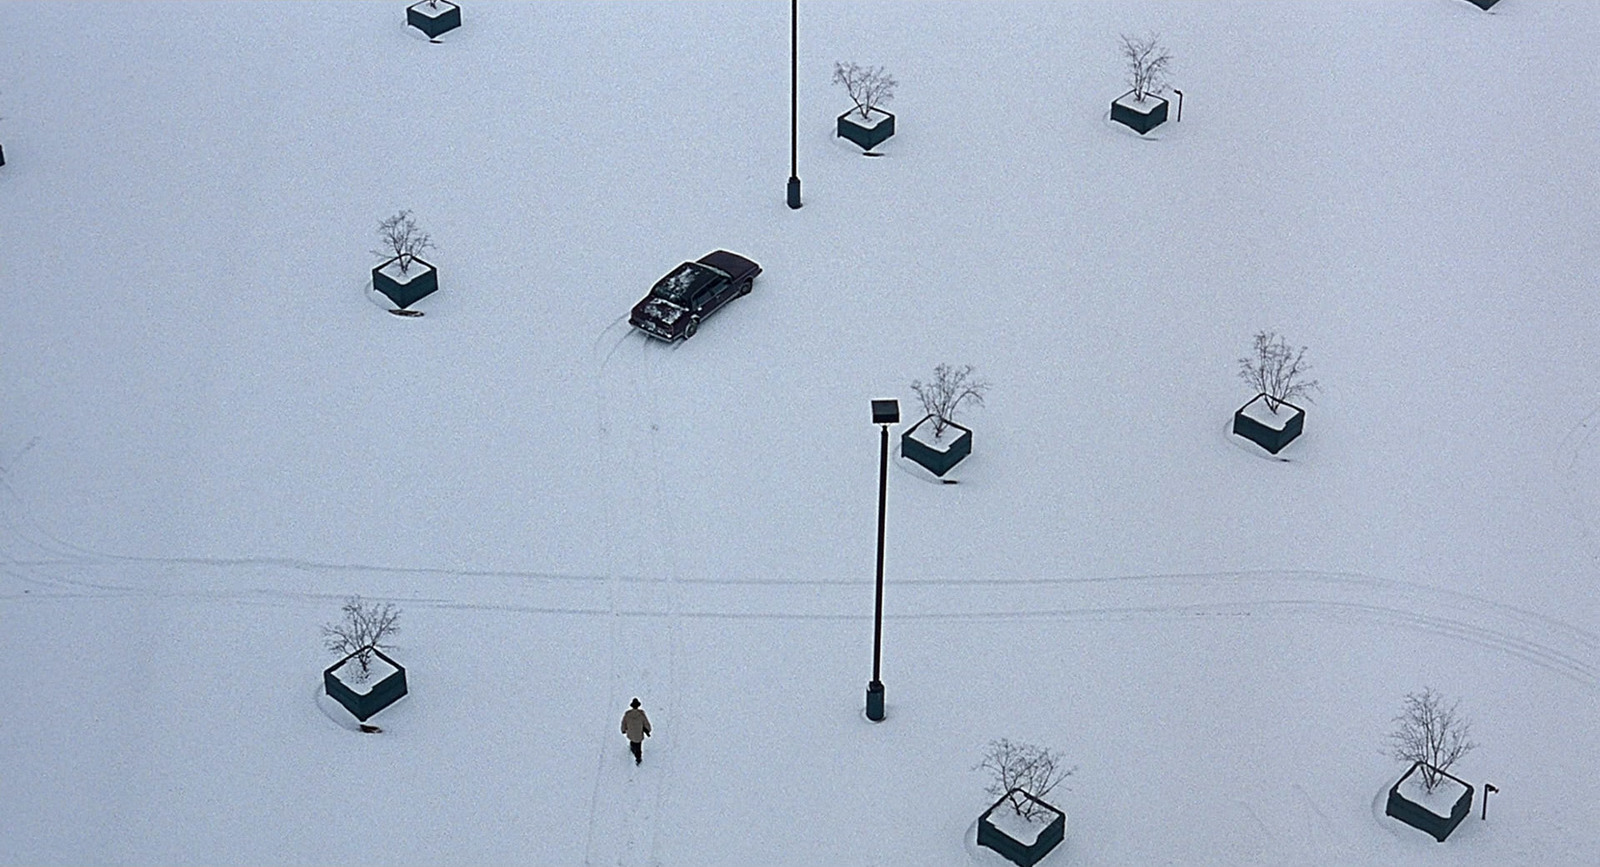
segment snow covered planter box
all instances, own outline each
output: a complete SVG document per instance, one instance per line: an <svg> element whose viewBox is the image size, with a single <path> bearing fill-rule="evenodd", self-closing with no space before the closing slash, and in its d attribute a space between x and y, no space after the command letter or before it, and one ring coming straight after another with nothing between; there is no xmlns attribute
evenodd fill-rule
<svg viewBox="0 0 1600 867"><path fill-rule="evenodd" d="M1251 440L1274 455L1303 432L1304 412L1301 408L1282 401L1278 401L1278 412L1273 412L1266 396L1263 392L1235 412L1233 433Z"/></svg>
<svg viewBox="0 0 1600 867"><path fill-rule="evenodd" d="M877 117L870 119L859 119L859 110L852 109L838 117L836 137L843 137L858 145L865 151L870 151L895 133L895 117L892 113L873 107L869 112Z"/></svg>
<svg viewBox="0 0 1600 867"><path fill-rule="evenodd" d="M1498 2L1498 0L1467 0L1483 10L1488 10Z"/></svg>
<svg viewBox="0 0 1600 867"><path fill-rule="evenodd" d="M1168 101L1158 96L1147 95L1145 100L1140 101L1133 98L1134 91L1131 90L1113 101L1110 116L1112 120L1126 125L1143 135L1168 119Z"/></svg>
<svg viewBox="0 0 1600 867"><path fill-rule="evenodd" d="M901 454L941 477L972 452L972 432L963 426L953 422L946 421L946 430L937 439L933 434L932 415L930 414L902 434Z"/></svg>
<svg viewBox="0 0 1600 867"><path fill-rule="evenodd" d="M438 290L436 269L430 264L413 256L406 271L402 273L399 263L399 256L388 260L372 270L373 288L387 297L401 309L405 309L420 299Z"/></svg>
<svg viewBox="0 0 1600 867"><path fill-rule="evenodd" d="M1419 761L1390 789L1385 810L1386 814L1433 836L1439 842L1443 842L1471 810L1474 789L1471 785L1442 771L1436 771L1442 779L1433 793L1425 793L1420 772L1423 763Z"/></svg>
<svg viewBox="0 0 1600 867"><path fill-rule="evenodd" d="M420 30L431 38L436 38L444 33L461 26L461 16L459 6L446 0L423 0L407 7L407 24Z"/></svg>
<svg viewBox="0 0 1600 867"><path fill-rule="evenodd" d="M1066 815L1052 806L1019 789L1015 789L1003 796L978 819L977 843L998 853L1021 867L1032 867L1064 840ZM1023 817L1009 807L1008 801L1014 793L1018 793L1038 807L1043 814L1030 820Z"/></svg>
<svg viewBox="0 0 1600 867"><path fill-rule="evenodd" d="M349 711L362 723L408 693L405 669L380 651L369 649L372 656L366 677L362 678L358 657L362 651L353 652L324 671L325 692Z"/></svg>

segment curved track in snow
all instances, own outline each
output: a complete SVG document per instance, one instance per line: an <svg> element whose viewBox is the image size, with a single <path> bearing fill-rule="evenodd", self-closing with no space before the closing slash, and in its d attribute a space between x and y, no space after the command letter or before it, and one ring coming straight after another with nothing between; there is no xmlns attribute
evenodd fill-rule
<svg viewBox="0 0 1600 867"><path fill-rule="evenodd" d="M485 570L457 570L257 558L141 558L87 551L44 534L18 513L20 503L11 487L0 479L0 527L39 552L34 558L0 551L0 572L12 585L0 598L20 601L91 597L193 597L255 602L336 600L347 594L325 589L333 576L369 589L363 594L415 607L607 618L618 642L632 620L734 619L801 620L866 620L870 613L867 581L672 578ZM1213 617L1331 618L1382 623L1406 630L1456 639L1528 662L1566 680L1594 689L1600 686L1600 635L1546 615L1471 595L1362 574L1305 570L1014 579L1005 577L915 578L892 580L887 588L886 621L1090 620ZM440 575L482 587L452 596L417 594L408 590ZM615 704L648 687L623 684L621 657L613 659ZM670 664L677 651L671 639L664 651ZM259 574L256 590L236 589L251 584L249 574Z"/></svg>
<svg viewBox="0 0 1600 867"><path fill-rule="evenodd" d="M402 602L410 607L605 618L611 631L611 703L617 713L634 693L666 711L676 667L678 624L686 619L866 620L871 590L866 581L760 578L684 578L668 552L648 569L626 557L641 539L664 538L672 493L656 455L673 445L658 402L668 356L682 345L655 344L617 318L593 342L596 421L607 470L607 529L617 551L605 575L512 570L471 570L334 562L274 557L142 557L91 550L54 535L37 523L6 473L35 443L29 442L0 469L0 600L27 603L77 598L180 597L267 604L339 600L353 588L372 598ZM1365 621L1458 640L1516 658L1591 690L1600 687L1600 634L1526 609L1458 592L1358 573L1304 570L1014 579L1001 576L895 578L887 588L885 620L898 621L1104 620L1142 618L1247 617ZM1573 479L1600 424L1598 408L1567 433L1561 451ZM459 589L447 596L416 592L440 576L454 579ZM1580 508L1585 538L1593 551L1598 536ZM669 771L671 750L660 750L656 770ZM1575 481L1566 493L1580 506L1586 503ZM619 739L599 749L627 756Z"/></svg>

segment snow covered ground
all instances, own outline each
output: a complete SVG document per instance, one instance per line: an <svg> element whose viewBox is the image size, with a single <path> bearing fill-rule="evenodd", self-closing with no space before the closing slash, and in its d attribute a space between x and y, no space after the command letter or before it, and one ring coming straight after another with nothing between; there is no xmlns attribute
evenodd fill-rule
<svg viewBox="0 0 1600 867"><path fill-rule="evenodd" d="M1053 745L1078 769L1053 800L1071 816L1067 841L1045 864L1600 864L1600 444L1595 137L1581 100L1600 86L1600 6L1586 0L1504 0L1488 14L1463 1L801 4L799 168L806 207L783 206L788 160L788 4L464 4L464 26L435 45L404 27L403 4L0 4L0 604L0 863L962 864L995 862L969 839L988 798L974 766L993 737ZM893 396L915 422L910 384L941 362L975 365L992 387L953 487L897 463L890 475L884 665L889 720L868 724L878 444L868 400ZM1404 694L1427 685L1462 701L1481 746L1453 770L1502 790L1443 844L1383 816L1382 794L1405 768L1385 755L1384 736ZM353 593L400 605L410 693L363 736L320 695L321 626ZM1261 328L1306 345L1322 388L1281 462L1226 433L1246 393L1233 363ZM670 267L719 247L751 256L765 273L687 343L666 347L628 330L625 312ZM434 236L441 289L404 320L368 303L376 222L404 207ZM1105 118L1122 85L1116 34L1157 30L1173 53L1184 116L1141 138ZM833 60L886 65L899 81L896 134L869 160L831 132L848 99L829 82ZM656 726L636 769L616 721L637 694Z"/></svg>

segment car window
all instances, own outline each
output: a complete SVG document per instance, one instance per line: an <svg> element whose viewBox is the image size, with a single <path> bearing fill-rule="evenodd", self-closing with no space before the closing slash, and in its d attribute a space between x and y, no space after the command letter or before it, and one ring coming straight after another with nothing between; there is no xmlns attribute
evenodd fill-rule
<svg viewBox="0 0 1600 867"><path fill-rule="evenodd" d="M719 284L710 283L697 287L692 296L691 307L698 309L710 303L714 296L714 291Z"/></svg>
<svg viewBox="0 0 1600 867"><path fill-rule="evenodd" d="M689 303L690 299L699 296L704 288L715 280L715 276L705 268L694 263L684 263L657 283L652 290L652 296L660 297L681 305Z"/></svg>

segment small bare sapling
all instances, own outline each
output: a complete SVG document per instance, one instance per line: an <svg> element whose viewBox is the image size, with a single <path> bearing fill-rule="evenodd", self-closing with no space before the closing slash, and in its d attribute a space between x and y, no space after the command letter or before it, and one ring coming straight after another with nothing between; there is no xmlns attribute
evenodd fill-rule
<svg viewBox="0 0 1600 867"><path fill-rule="evenodd" d="M1389 737L1393 757L1405 763L1422 762L1421 768L1423 787L1427 793L1432 794L1442 781L1442 774L1458 760L1477 746L1470 738L1470 722L1458 712L1459 702L1446 703L1444 696L1426 687L1421 693L1406 694L1401 714L1394 717L1395 728Z"/></svg>
<svg viewBox="0 0 1600 867"><path fill-rule="evenodd" d="M1077 769L1062 766L1061 756L1051 749L1031 744L1014 742L1003 738L989 742L982 761L973 769L988 771L991 779L985 791L996 798L1007 797L1007 802L1018 815L1030 821L1044 811L1036 802L1019 794L1019 790L1042 800L1063 780Z"/></svg>
<svg viewBox="0 0 1600 867"><path fill-rule="evenodd" d="M956 368L947 364L938 364L931 382L913 381L911 388L920 400L925 410L933 419L935 439L940 437L953 419L958 408L966 401L981 406L989 384L973 378L975 368L971 365Z"/></svg>
<svg viewBox="0 0 1600 867"><path fill-rule="evenodd" d="M852 62L836 62L834 67L833 82L844 86L857 111L864 120L870 120L870 112L892 99L897 82L883 67L864 67Z"/></svg>
<svg viewBox="0 0 1600 867"><path fill-rule="evenodd" d="M364 682L370 674L372 651L389 649L388 638L399 632L398 620L402 612L390 603L369 603L356 596L347 598L342 608L343 620L323 625L322 630L326 648L341 657L354 653L359 667L358 681Z"/></svg>
<svg viewBox="0 0 1600 867"><path fill-rule="evenodd" d="M1172 56L1159 43L1159 34L1150 33L1142 37L1134 37L1124 34L1119 35L1121 53L1126 63L1127 81L1137 101L1143 102L1148 95L1158 95L1167 88Z"/></svg>
<svg viewBox="0 0 1600 867"><path fill-rule="evenodd" d="M1311 400L1310 393L1320 388L1318 381L1306 378L1311 366L1304 361L1306 346L1294 351L1281 336L1269 331L1260 331L1254 337L1252 354L1238 359L1238 375L1259 393L1265 394L1269 408L1274 414L1278 412L1279 404L1300 399Z"/></svg>
<svg viewBox="0 0 1600 867"><path fill-rule="evenodd" d="M434 247L431 237L419 229L410 210L402 210L395 215L380 221L378 231L382 247L371 252L380 258L396 260L402 274L406 274L413 260L425 251Z"/></svg>

